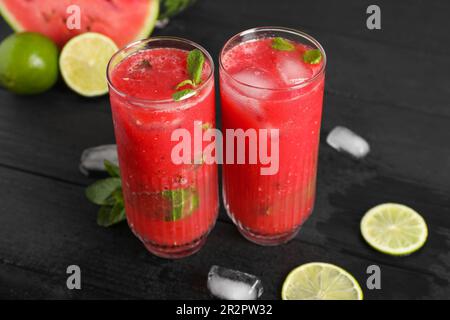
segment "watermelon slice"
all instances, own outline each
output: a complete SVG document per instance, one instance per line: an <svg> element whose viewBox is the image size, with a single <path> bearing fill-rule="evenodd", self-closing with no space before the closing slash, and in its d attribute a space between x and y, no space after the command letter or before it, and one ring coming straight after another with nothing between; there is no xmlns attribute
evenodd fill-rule
<svg viewBox="0 0 450 320"><path fill-rule="evenodd" d="M113 39L120 48L133 40L145 38L151 33L156 22L159 12L159 0L0 0L0 12L15 31L32 31L41 33L53 39L60 48L74 36L89 31L101 33ZM78 5L80 9L80 30L69 30L66 23L67 19L74 13L67 9L72 5Z"/></svg>

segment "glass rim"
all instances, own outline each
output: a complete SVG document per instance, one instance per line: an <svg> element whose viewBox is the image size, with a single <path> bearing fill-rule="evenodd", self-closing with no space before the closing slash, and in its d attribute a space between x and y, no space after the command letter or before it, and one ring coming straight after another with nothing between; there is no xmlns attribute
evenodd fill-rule
<svg viewBox="0 0 450 320"><path fill-rule="evenodd" d="M137 46L143 44L154 42L167 40L182 43L187 44L199 50L203 53L210 64L210 73L205 81L204 81L198 86L193 90L197 93L199 92L208 85L214 77L214 68L215 68L213 59L207 50L202 46L190 40L178 37L166 36L159 36L155 37L152 37L131 42L124 47L115 52L108 62L106 71L107 79L108 86L117 94L124 98L140 103L172 103L176 102L172 98L160 99L149 99L136 97L124 92L116 87L112 82L110 75L111 70L112 66L112 61L121 54L125 52L129 49ZM178 102L186 102L198 95L194 95L194 96ZM122 61L126 59L127 55ZM162 46L161 48L167 48Z"/></svg>
<svg viewBox="0 0 450 320"><path fill-rule="evenodd" d="M261 27L257 27L245 30L236 34L227 40L227 41L223 46L220 52L219 59L219 68L229 77L234 81L242 85L250 88L271 91L285 91L292 90L303 87L313 82L322 75L324 74L327 61L326 53L319 41L313 37L306 33L296 29L276 26L265 26ZM241 81L237 79L229 73L226 69L223 64L223 57L225 53L225 49L231 42L239 37L249 34L254 33L260 32L261 31L275 31L282 32L290 34L301 37L309 41L315 45L320 51L323 57L323 63L319 72L310 78L304 81L284 87L274 88L269 88L257 86L252 85Z"/></svg>

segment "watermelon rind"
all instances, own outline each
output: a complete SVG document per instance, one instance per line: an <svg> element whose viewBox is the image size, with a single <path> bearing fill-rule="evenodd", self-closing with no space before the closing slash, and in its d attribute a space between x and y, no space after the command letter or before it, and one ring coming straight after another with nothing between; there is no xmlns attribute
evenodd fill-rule
<svg viewBox="0 0 450 320"><path fill-rule="evenodd" d="M148 12L146 22L139 33L135 36L134 40L138 40L146 38L151 34L156 24L159 15L160 5L160 0L150 0L151 2L148 8ZM0 0L0 14L12 29L17 32L26 31L23 27L20 22L16 20L14 16L10 14L8 10L5 6L2 0Z"/></svg>
<svg viewBox="0 0 450 320"><path fill-rule="evenodd" d="M9 12L4 5L2 1L0 1L0 14L12 29L17 32L24 31L23 28L20 23L16 20L14 16L9 14Z"/></svg>
<svg viewBox="0 0 450 320"><path fill-rule="evenodd" d="M151 34L156 24L159 14L160 4L160 0L155 0L151 2L153 3L149 6L148 16L147 17L147 22L144 26L140 33L135 37L135 40L138 40L146 38Z"/></svg>

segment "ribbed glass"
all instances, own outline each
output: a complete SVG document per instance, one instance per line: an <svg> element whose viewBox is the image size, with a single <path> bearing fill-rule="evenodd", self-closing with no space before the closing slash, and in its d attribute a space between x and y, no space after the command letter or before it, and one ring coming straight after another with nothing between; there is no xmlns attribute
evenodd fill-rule
<svg viewBox="0 0 450 320"><path fill-rule="evenodd" d="M236 35L227 42L222 50L220 58L220 81L223 129L279 129L279 172L274 175L262 175L260 169L267 165L255 164L236 164L224 163L223 168L223 195L226 209L230 217L244 236L255 243L263 245L275 245L286 242L295 236L303 223L312 212L315 197L317 162L324 87L325 54L319 43L308 35L291 29L268 27L248 30ZM282 37L320 50L324 59L322 69L310 79L298 84L281 88L259 88L237 80L223 66L223 58L230 49L245 42L268 37ZM225 147L225 159L228 151Z"/></svg>
<svg viewBox="0 0 450 320"><path fill-rule="evenodd" d="M194 138L194 129L196 121L215 126L215 110L213 62L209 54L201 47L189 41L175 38L153 38L134 43L119 52L112 58L108 68L108 78L110 89L110 98L117 145L127 220L130 227L150 252L165 258L180 258L191 254L200 249L216 220L218 208L217 164L175 164L171 156L172 148L179 142L170 140L172 133L178 129L186 129ZM117 89L111 81L111 75L117 65L132 55L153 48L171 48L187 50L200 49L211 67L211 73L206 81L196 88L198 94L185 100L176 102L171 99L155 101L136 98Z"/></svg>

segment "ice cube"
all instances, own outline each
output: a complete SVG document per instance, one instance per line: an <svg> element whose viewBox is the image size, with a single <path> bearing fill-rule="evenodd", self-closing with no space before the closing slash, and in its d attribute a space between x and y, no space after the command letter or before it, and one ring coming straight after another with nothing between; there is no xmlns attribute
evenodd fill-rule
<svg viewBox="0 0 450 320"><path fill-rule="evenodd" d="M265 117L265 112L259 103L259 102L253 99L248 99L247 102L246 106L245 104L246 109L243 109L250 112L251 112L258 121L263 121Z"/></svg>
<svg viewBox="0 0 450 320"><path fill-rule="evenodd" d="M208 279L207 286L212 295L218 298L226 300L256 300L263 294L263 288L260 279L253 275L239 271L225 268L214 265L211 268L208 274Z"/></svg>
<svg viewBox="0 0 450 320"><path fill-rule="evenodd" d="M337 126L329 133L326 140L329 145L335 149L339 151L344 151L350 154L356 158L363 158L368 154L370 150L370 146L366 140L349 129L341 126Z"/></svg>
<svg viewBox="0 0 450 320"><path fill-rule="evenodd" d="M265 99L269 97L271 91L266 89L276 88L276 84L274 80L264 71L256 68L247 68L233 75L233 78L237 80L242 83L237 85L238 89L244 94L249 97L260 99Z"/></svg>
<svg viewBox="0 0 450 320"><path fill-rule="evenodd" d="M239 90L240 85L236 84L231 81L227 81L222 83L221 84L221 89L224 94L228 97L234 101L233 108L236 108L236 111L242 113L252 113L256 118L260 120L265 118L265 112L261 105L259 100L244 94L243 90Z"/></svg>
<svg viewBox="0 0 450 320"><path fill-rule="evenodd" d="M305 65L299 57L286 56L282 55L277 59L277 68L279 72L281 78L285 84L289 86L300 83L308 79L313 75L313 71Z"/></svg>
<svg viewBox="0 0 450 320"><path fill-rule="evenodd" d="M88 176L91 172L105 171L104 165L104 161L107 160L117 165L118 165L118 161L117 148L115 144L111 144L109 145L103 145L95 147L89 148L83 151L81 156L79 169L83 174Z"/></svg>
<svg viewBox="0 0 450 320"><path fill-rule="evenodd" d="M261 106L259 101L253 98L250 98L236 91L231 92L232 96L232 97L236 102L240 112L248 114L252 114L259 120L261 120L265 118L265 112L263 108Z"/></svg>

